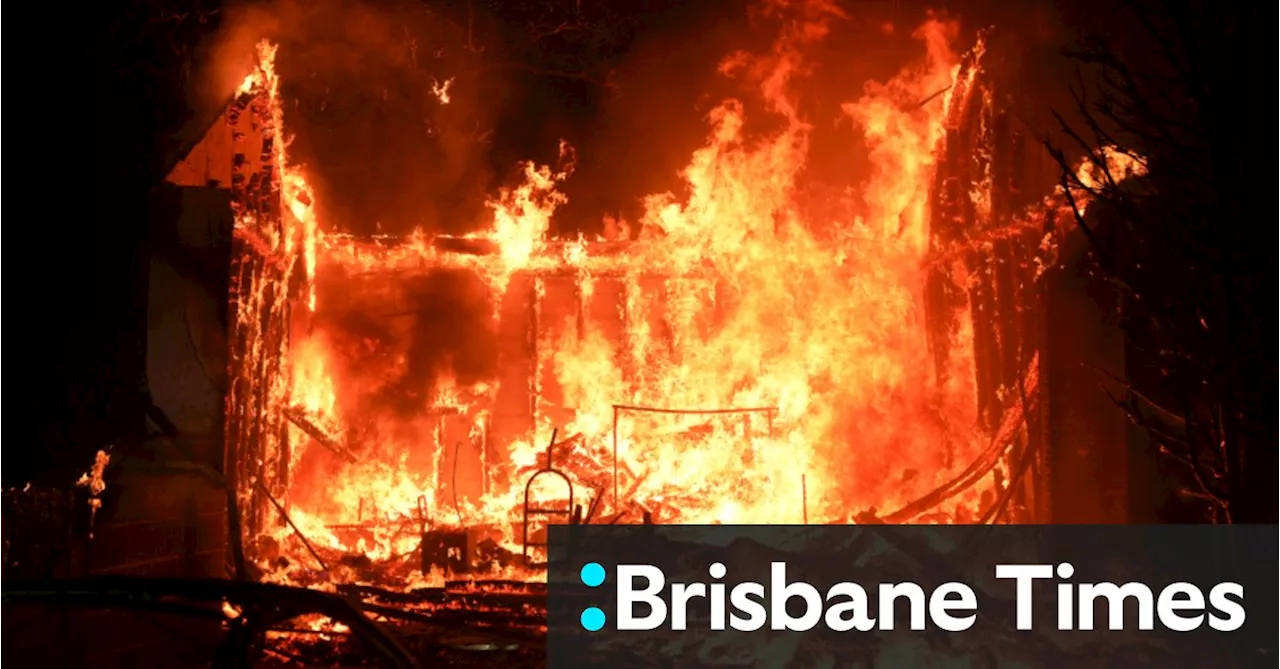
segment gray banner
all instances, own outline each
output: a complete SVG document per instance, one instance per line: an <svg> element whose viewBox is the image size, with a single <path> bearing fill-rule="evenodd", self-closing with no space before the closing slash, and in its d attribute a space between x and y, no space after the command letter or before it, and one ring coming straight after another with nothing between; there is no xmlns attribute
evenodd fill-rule
<svg viewBox="0 0 1280 669"><path fill-rule="evenodd" d="M1274 526L596 526L553 526L550 536L548 662L558 669L589 667L862 667L882 669L925 667L1198 668L1277 667L1278 529Z"/></svg>

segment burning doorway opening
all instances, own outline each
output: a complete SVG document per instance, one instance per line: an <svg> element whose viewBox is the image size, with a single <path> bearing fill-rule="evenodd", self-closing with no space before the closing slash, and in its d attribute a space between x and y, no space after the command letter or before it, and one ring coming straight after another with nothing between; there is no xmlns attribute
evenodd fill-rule
<svg viewBox="0 0 1280 669"><path fill-rule="evenodd" d="M692 195L651 197L647 219L600 240L548 240L548 220L563 198L556 189L572 167L571 150L555 168L526 165L523 181L491 199L492 228L470 236L354 237L323 225L311 187L285 151L286 126L270 44L222 120L231 141L236 229L226 465L238 497L238 550L267 577L303 583L346 570L356 579L434 579L454 572L523 579L535 574L541 524L555 522L1004 522L1045 518L1045 434L1040 378L1044 307L1038 280L1052 260L1066 201L1052 192L1051 169L984 65L985 43L960 56L948 50L953 28L934 20L917 32L927 57L887 84L873 86L843 111L862 125L876 170L859 205L822 203L847 216L845 228L828 230L796 186L810 130L778 92L766 91L784 129L762 142L742 136L743 107L730 101L715 111L708 140L684 172ZM778 67L803 44L788 44L761 63Z"/></svg>

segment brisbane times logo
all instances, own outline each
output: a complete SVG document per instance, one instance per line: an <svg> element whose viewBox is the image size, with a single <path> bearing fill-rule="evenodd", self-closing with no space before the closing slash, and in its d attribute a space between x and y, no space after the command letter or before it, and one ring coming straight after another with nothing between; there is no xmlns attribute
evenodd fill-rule
<svg viewBox="0 0 1280 669"><path fill-rule="evenodd" d="M719 562L710 564L704 582L669 582L664 571L655 565L617 564L612 577L616 598L611 614L599 605L581 609L579 623L584 630L638 631L702 629L747 632L762 630L804 632L821 628L837 632L859 632L932 629L961 633L976 624L979 602L975 590L965 583L949 582L928 589L912 581L866 585L842 581L824 588L789 578L785 562L772 562L767 583L752 581L725 582L728 569ZM994 579L1008 583L1008 592L1016 601L1016 629L1029 630L1041 624L1061 630L1151 630L1159 628L1185 633L1204 627L1219 632L1233 632L1245 624L1244 589L1240 583L1220 582L1205 591L1190 582L1175 582L1157 588L1137 581L1120 584L1105 582L1085 583L1074 580L1075 568L1066 562L1055 565L995 564ZM1038 597L1033 586L1038 580L1056 594L1051 621L1033 621L1033 599ZM590 561L579 570L581 584L604 595L609 575L602 564Z"/></svg>

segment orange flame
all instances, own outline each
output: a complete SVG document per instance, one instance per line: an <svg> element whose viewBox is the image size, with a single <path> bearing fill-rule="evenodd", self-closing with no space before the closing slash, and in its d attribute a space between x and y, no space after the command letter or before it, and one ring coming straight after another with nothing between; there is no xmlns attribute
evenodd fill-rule
<svg viewBox="0 0 1280 669"><path fill-rule="evenodd" d="M805 48L825 35L836 9L814 2L816 9L786 30L770 54L727 58L721 70L750 78L782 129L761 140L747 137L745 105L729 99L709 114L709 136L682 172L689 195L658 194L648 197L638 239L619 253L601 242L548 240L550 217L566 198L556 189L573 168L567 145L560 169L526 164L521 185L500 191L489 203L493 224L479 239L497 246L492 256L443 252L423 233L395 243L320 232L311 190L298 167L288 164L284 142L275 144L289 231L281 252L302 258L306 305L316 310L318 273L355 271L385 275L434 267L465 268L484 280L496 304L529 275L537 314L554 307L553 277L566 277L580 306L597 314L573 328L548 323L538 329L533 392L538 403L535 430L500 447L499 462L481 461L494 475L481 495L460 499L446 476L444 459L461 457L449 443L485 442L503 380L477 384L439 383L423 414L409 420L367 415L348 398L405 361L369 362L335 344L316 323L291 346L288 389L273 401L305 412L333 441L363 445L358 461L308 466L306 460L325 450L313 433L291 426L293 479L289 493L291 519L313 544L385 560L412 551L419 537L401 526L420 522L493 527L497 540L517 552L521 498L531 470L547 462L546 438L553 428L581 437L554 456L583 489L592 489L615 512L644 509L666 522L739 523L846 522L853 510L898 506L931 489L947 475L940 461L969 462L982 448L971 384L973 361L961 332L947 386L937 387L922 323L922 264L929 250L928 187L952 94L935 106L918 103L942 89L958 90L954 24L932 19L916 31L924 58L888 82L869 84L860 98L842 106L864 135L875 168L859 197L815 207L801 185L812 130L794 104L794 84L806 74ZM250 88L267 97L276 128L283 127L272 45L263 45ZM624 407L748 411L728 415L649 412ZM534 499L564 502L563 490L535 489ZM410 456L423 443L437 444L428 463ZM628 223L609 220L608 228L630 231ZM357 533L342 528L367 520Z"/></svg>

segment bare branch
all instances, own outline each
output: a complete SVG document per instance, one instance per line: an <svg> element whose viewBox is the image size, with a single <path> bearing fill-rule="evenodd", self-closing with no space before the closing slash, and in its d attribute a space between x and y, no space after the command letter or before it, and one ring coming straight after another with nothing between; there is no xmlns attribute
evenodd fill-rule
<svg viewBox="0 0 1280 669"><path fill-rule="evenodd" d="M1145 431L1159 456L1179 464L1179 497L1208 504L1212 522L1231 522L1239 516L1244 442L1240 427L1243 399L1233 393L1240 370L1232 366L1230 316L1235 300L1232 282L1221 280L1215 270L1224 253L1215 243L1213 221L1222 216L1224 198L1231 198L1235 172L1222 173L1223 152L1234 145L1223 145L1221 120L1203 114L1217 101L1204 99L1203 48L1194 40L1188 7L1178 6L1159 13L1135 0L1126 0L1134 20L1155 44L1158 62L1134 66L1103 40L1095 39L1069 56L1096 75L1087 86L1080 70L1071 92L1079 120L1071 122L1054 112L1066 148L1044 142L1061 171L1060 187L1104 283L1121 291L1122 324L1134 360L1149 368L1156 381L1137 383L1106 374L1125 390L1120 396L1106 394L1131 423ZM1136 183L1107 169L1114 150L1143 162L1149 175Z"/></svg>

